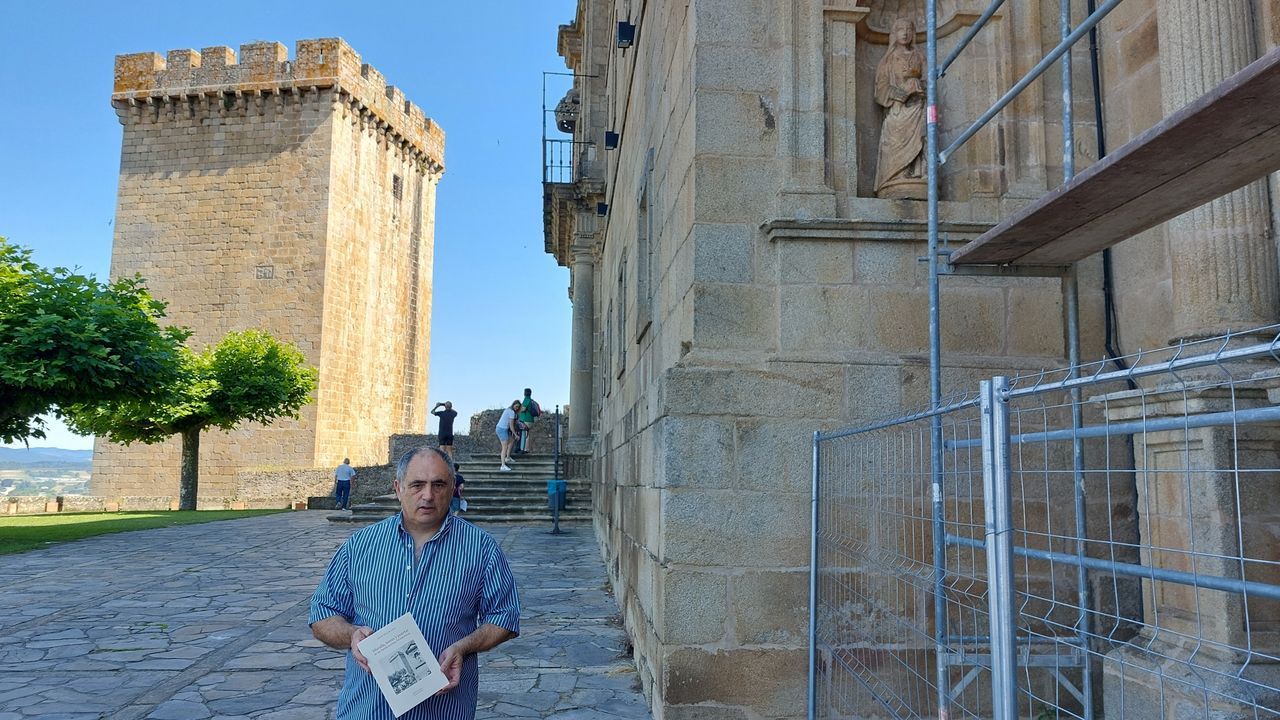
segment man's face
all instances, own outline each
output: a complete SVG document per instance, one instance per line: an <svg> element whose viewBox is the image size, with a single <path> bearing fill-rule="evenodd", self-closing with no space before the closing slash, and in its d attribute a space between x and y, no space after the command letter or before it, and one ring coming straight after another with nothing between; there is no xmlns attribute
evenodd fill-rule
<svg viewBox="0 0 1280 720"><path fill-rule="evenodd" d="M403 483L395 483L395 492L400 501L404 517L407 522L430 529L438 527L449 513L449 505L454 489L453 477L443 459L436 452L424 452L414 456L407 467Z"/></svg>

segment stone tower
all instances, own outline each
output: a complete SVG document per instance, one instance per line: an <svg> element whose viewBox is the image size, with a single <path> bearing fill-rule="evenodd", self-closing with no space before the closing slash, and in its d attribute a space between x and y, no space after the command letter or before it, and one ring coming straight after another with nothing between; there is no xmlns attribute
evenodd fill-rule
<svg viewBox="0 0 1280 720"><path fill-rule="evenodd" d="M230 433L207 432L201 443L199 503L206 508L238 495L237 471L332 466L349 456L355 464L384 462L388 435L425 430L436 186L443 170L443 131L340 38L298 41L294 59L279 42L242 44L239 54L224 46L116 56L113 104L124 128L111 275L143 275L151 292L168 303L169 321L193 329L192 346L200 349L234 330L259 328L298 345L321 375L315 402L303 409L299 421L279 421L268 427L248 424ZM125 447L97 441L92 482L95 495L177 495L180 441L175 438L161 445Z"/></svg>

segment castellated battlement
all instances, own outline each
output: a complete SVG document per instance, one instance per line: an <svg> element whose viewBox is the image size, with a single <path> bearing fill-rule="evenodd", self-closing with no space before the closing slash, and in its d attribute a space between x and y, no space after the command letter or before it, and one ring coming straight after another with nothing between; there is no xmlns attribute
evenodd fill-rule
<svg viewBox="0 0 1280 720"><path fill-rule="evenodd" d="M444 170L444 131L416 105L406 100L401 90L386 83L381 73L361 60L361 56L341 38L298 40L294 59L290 61L286 47L278 42L263 41L240 45L238 62L235 49L224 46L170 50L165 58L154 51L116 56L112 101L123 121L129 109L182 102L224 109L267 96L303 96L308 93L328 92L335 103L345 104L353 116L387 138L416 151L437 172Z"/></svg>

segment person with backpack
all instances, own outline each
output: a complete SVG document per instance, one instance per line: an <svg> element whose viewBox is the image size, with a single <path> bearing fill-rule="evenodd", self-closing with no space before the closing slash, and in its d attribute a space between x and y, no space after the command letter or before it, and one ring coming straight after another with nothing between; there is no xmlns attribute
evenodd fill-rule
<svg viewBox="0 0 1280 720"><path fill-rule="evenodd" d="M520 435L516 454L526 454L528 450L528 443L531 426L542 413L540 406L532 397L532 392L531 388L525 388L520 411L518 416Z"/></svg>

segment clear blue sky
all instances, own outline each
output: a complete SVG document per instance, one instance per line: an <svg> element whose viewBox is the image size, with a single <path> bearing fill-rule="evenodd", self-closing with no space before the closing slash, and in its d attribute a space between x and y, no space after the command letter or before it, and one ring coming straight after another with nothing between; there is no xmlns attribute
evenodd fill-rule
<svg viewBox="0 0 1280 720"><path fill-rule="evenodd" d="M314 2L305 4L228 0L211 3L154 2L104 3L100 2L0 2L0 79L9 107L0 116L0 235L31 249L40 264L73 266L106 279L109 269L122 129L109 103L116 54L275 40L288 46L291 57L297 39L340 36L446 131L446 171L438 193L429 402L453 400L464 433L471 413L507 404L529 385L546 410L568 401L569 325L568 272L543 251L541 185L542 71L566 69L555 51L557 25L573 21L575 0L500 0L482 3L439 0L401 0L390 3ZM43 445L90 448L92 442L58 428ZM563 94L566 78L553 78L547 101L552 107Z"/></svg>

